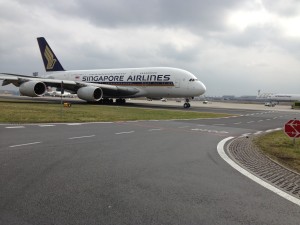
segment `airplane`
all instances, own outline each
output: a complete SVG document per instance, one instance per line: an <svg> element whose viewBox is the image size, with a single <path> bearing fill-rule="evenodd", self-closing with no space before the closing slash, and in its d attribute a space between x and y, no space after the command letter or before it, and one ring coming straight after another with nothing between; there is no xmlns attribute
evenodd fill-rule
<svg viewBox="0 0 300 225"><path fill-rule="evenodd" d="M272 94L268 96L268 100L269 99L273 101L300 101L300 94Z"/></svg>
<svg viewBox="0 0 300 225"><path fill-rule="evenodd" d="M77 97L88 102L112 103L114 98L118 104L125 103L127 98L145 97L151 99L174 98L185 98L184 108L190 108L189 100L205 93L206 89L205 85L194 75L186 70L168 67L155 67L133 68L111 69L83 70L72 70L66 71L61 64L44 37L38 37L37 39L41 54L47 74L45 77L38 77L6 73L0 73L0 80L3 80L2 86L12 84L19 88L20 93L25 96L36 97L43 96L46 92L48 87L52 87L61 88L77 95Z"/></svg>
<svg viewBox="0 0 300 225"><path fill-rule="evenodd" d="M300 94L279 94L265 93L263 94L259 94L257 98L258 99L264 99L268 101L266 103L265 101L265 106L274 106L280 102L291 102L300 101Z"/></svg>

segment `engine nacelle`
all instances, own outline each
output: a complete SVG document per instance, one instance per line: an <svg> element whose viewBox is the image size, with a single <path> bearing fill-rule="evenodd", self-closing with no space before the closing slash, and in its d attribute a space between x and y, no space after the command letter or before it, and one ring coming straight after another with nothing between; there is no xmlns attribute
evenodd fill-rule
<svg viewBox="0 0 300 225"><path fill-rule="evenodd" d="M98 101L102 98L103 94L102 90L101 88L88 86L89 87L83 87L79 89L78 88L77 94L78 98L83 99L81 100L92 101Z"/></svg>
<svg viewBox="0 0 300 225"><path fill-rule="evenodd" d="M42 96L46 91L46 86L43 82L35 81L27 81L29 82L24 82L24 83L20 85L19 90L22 95L26 96L35 97Z"/></svg>

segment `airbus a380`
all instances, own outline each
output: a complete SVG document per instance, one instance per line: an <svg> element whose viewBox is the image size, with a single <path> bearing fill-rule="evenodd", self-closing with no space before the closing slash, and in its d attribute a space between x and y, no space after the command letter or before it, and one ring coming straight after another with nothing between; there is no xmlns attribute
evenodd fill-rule
<svg viewBox="0 0 300 225"><path fill-rule="evenodd" d="M44 95L48 86L51 87L63 88L77 95L81 99L90 102L96 102L98 101L107 103L112 102L115 98L117 103L125 103L126 98L146 97L151 99L172 98L185 98L184 108L190 108L189 100L194 97L204 94L206 90L206 86L191 73L185 70L175 68L163 67L134 68L112 69L86 70L81 70L65 71L54 53L46 41L42 36L37 39L44 64L47 74L45 77L37 77L13 74L5 73L0 73L0 80L3 80L2 86L12 84L18 87L21 94L25 96L36 97Z"/></svg>

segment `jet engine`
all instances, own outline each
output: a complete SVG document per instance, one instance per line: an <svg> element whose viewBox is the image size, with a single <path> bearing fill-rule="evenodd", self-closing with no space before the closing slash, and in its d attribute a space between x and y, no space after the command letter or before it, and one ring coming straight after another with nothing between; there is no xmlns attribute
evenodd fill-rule
<svg viewBox="0 0 300 225"><path fill-rule="evenodd" d="M46 91L46 86L43 82L35 81L29 81L21 84L19 88L20 93L25 96L35 97L42 96Z"/></svg>
<svg viewBox="0 0 300 225"><path fill-rule="evenodd" d="M98 101L102 98L103 94L102 90L101 88L88 86L89 87L83 87L79 89L78 88L77 94L78 98L83 99L81 100L92 101Z"/></svg>

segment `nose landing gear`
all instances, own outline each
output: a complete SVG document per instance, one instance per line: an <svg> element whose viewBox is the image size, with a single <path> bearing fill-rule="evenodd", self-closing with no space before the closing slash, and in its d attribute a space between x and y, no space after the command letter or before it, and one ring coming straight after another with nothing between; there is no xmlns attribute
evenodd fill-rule
<svg viewBox="0 0 300 225"><path fill-rule="evenodd" d="M185 108L190 108L190 105L188 97L186 100L185 98L185 102L183 106Z"/></svg>

